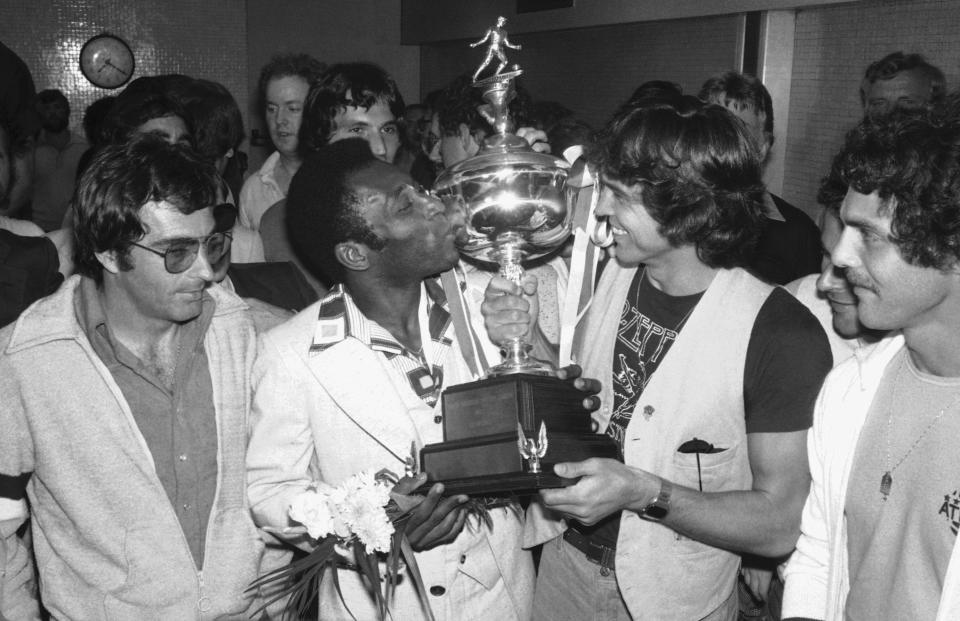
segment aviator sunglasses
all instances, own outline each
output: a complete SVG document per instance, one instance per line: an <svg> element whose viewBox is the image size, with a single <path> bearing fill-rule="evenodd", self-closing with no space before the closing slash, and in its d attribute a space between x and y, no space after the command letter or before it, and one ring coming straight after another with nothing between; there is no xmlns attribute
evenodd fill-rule
<svg viewBox="0 0 960 621"><path fill-rule="evenodd" d="M227 203L214 206L215 232L203 238L185 239L172 241L163 251L135 242L130 243L163 258L166 271L171 274L182 273L191 267L194 263L202 246L205 250L205 255L208 262L214 269L226 255L230 252L232 237L231 229L236 218L236 209L233 205Z"/></svg>

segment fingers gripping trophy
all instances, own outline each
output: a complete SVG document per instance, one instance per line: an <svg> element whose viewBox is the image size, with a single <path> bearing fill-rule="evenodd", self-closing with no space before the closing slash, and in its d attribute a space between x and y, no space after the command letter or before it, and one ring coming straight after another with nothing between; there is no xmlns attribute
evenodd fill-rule
<svg viewBox="0 0 960 621"><path fill-rule="evenodd" d="M570 484L553 473L551 465L564 461L576 461L592 457L618 457L617 444L605 436L593 434L591 416L583 407L583 394L557 378L551 365L529 357L530 347L521 336L499 344L505 353L505 361L489 369L485 379L448 388L443 393L444 442L423 447L420 454L421 469L434 481L444 481L448 493L493 495L524 492ZM564 189L570 166L564 159L534 151L525 140L515 135L507 107L515 95L513 82L522 72L516 63L508 73L500 73L507 63L501 47L520 48L508 42L502 17L475 46L490 41L486 57L474 75L474 87L481 89L485 103L479 110L495 130L477 155L448 168L437 180L434 191L449 206L456 206L465 213L467 234L459 252L474 259L498 265L501 276L519 285L523 275L523 262L543 256L559 248L571 233L572 219ZM501 63L494 74L478 79L495 56Z"/></svg>

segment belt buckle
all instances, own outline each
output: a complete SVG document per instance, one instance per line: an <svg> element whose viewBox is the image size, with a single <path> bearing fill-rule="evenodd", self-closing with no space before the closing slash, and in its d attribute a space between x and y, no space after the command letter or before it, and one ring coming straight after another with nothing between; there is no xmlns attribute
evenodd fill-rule
<svg viewBox="0 0 960 621"><path fill-rule="evenodd" d="M568 529L565 534L565 538L572 545L583 553L588 561L601 566L601 575L608 576L615 568L615 549L592 541L581 533L573 529Z"/></svg>

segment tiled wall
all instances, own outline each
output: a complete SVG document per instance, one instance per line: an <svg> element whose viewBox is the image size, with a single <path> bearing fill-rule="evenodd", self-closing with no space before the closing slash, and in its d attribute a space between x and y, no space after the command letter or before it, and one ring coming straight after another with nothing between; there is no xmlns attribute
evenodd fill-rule
<svg viewBox="0 0 960 621"><path fill-rule="evenodd" d="M844 133L860 118L859 83L865 69L871 62L895 50L921 53L945 72L950 89L960 86L960 0L871 0L849 5L806 10L797 13L794 64L784 182L784 197L812 213L818 211L815 198L820 179L827 173L832 157L842 144Z"/></svg>
<svg viewBox="0 0 960 621"><path fill-rule="evenodd" d="M739 17L734 15L647 23L640 23L554 32L511 35L510 40L523 45L523 51L507 51L510 62L518 62L525 71L522 81L536 99L560 101L590 124L599 127L639 84L647 80L664 79L680 83L686 92L695 94L705 79L714 73L735 68ZM422 93L441 87L459 74L472 71L483 58L483 49L467 48L468 40L448 44L424 46L422 54Z"/></svg>
<svg viewBox="0 0 960 621"><path fill-rule="evenodd" d="M72 126L79 132L83 109L97 99L114 92L98 88L89 83L79 71L78 58L83 43L92 36L108 31L125 39L132 48L136 58L135 77L164 73L179 73L219 81L229 89L244 112L247 108L246 7L241 0L9 0L0 1L0 40L20 55L31 69L37 90L59 88L67 95L72 107Z"/></svg>
<svg viewBox="0 0 960 621"><path fill-rule="evenodd" d="M304 50L328 62L365 58L384 65L395 77L409 102L477 65L477 52L458 42L419 47L400 45L400 0L357 0L347 3L319 0L92 0L3 0L0 4L0 39L28 62L38 89L60 87L72 101L76 129L85 106L109 92L92 86L80 75L76 57L87 38L108 30L128 40L137 57L136 75L178 72L220 81L236 96L250 128L250 102L259 68L276 50ZM868 63L896 49L920 52L942 67L953 87L960 77L960 0L865 0L852 4L799 10L796 19L796 38L783 188L784 197L814 214L816 189L846 131L859 118L858 82ZM524 67L526 84L538 98L561 100L593 124L601 124L640 81L671 78L692 93L709 74L735 66L738 17L722 16L519 35L515 36L526 48L512 57ZM252 165L264 156L253 148Z"/></svg>

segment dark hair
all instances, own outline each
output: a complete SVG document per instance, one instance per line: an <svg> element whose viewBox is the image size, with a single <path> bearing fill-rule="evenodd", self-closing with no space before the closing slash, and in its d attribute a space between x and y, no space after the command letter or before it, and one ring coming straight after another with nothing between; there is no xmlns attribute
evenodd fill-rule
<svg viewBox="0 0 960 621"><path fill-rule="evenodd" d="M442 94L443 89L434 89L429 92L423 97L422 102L425 106L426 105L431 112L435 111L437 103Z"/></svg>
<svg viewBox="0 0 960 621"><path fill-rule="evenodd" d="M36 102L40 104L51 104L59 101L65 103L69 109L69 101L62 91L58 89L45 89L36 94Z"/></svg>
<svg viewBox="0 0 960 621"><path fill-rule="evenodd" d="M702 86L698 96L705 101L718 104L725 107L732 107L737 110L752 110L758 115L763 114L765 118L764 131L767 135L768 140L772 140L774 125L774 113L771 96L766 88L760 80L754 76L734 71L728 71L709 78Z"/></svg>
<svg viewBox="0 0 960 621"><path fill-rule="evenodd" d="M402 147L415 156L420 150L425 135L429 133L429 129L431 124L431 111L429 107L422 103L406 104L402 120L403 130L401 133L402 143ZM410 119L417 112L422 113L422 118L415 120Z"/></svg>
<svg viewBox="0 0 960 621"><path fill-rule="evenodd" d="M844 146L834 159L829 176L822 183L818 200L834 201L849 188L861 194L877 192L886 209L891 210L891 233L893 241L906 261L914 265L944 270L953 267L960 259L960 124L955 120L922 110L895 110L891 114L876 118L866 118L847 134Z"/></svg>
<svg viewBox="0 0 960 621"><path fill-rule="evenodd" d="M358 199L350 184L350 176L378 162L366 141L361 139L347 139L330 144L308 155L293 178L288 192L286 221L289 235L294 248L310 267L336 283L343 280L343 269L335 256L335 246L347 241L361 242L376 251L385 247L385 241L374 233L358 209Z"/></svg>
<svg viewBox="0 0 960 621"><path fill-rule="evenodd" d="M219 183L216 171L189 148L182 145L171 145L154 136L144 135L122 144L107 145L100 149L79 179L71 206L75 213L75 260L77 272L93 278L98 284L103 281L102 268L94 253L116 250L121 268L129 269L129 246L145 234L140 217L140 209L149 201L167 201L185 215L212 206L217 202Z"/></svg>
<svg viewBox="0 0 960 621"><path fill-rule="evenodd" d="M691 96L669 96L656 100L650 97L644 105L623 106L598 136L587 157L603 175L640 190L644 207L658 224L660 234L674 246L693 244L700 260L710 267L731 267L747 263L758 238L763 218L763 186L757 146L739 120L723 107L705 103Z"/></svg>
<svg viewBox="0 0 960 621"><path fill-rule="evenodd" d="M116 100L116 96L104 96L87 106L83 116L82 124L84 132L89 144L93 146L106 142L104 135L104 129L108 122L108 117Z"/></svg>
<svg viewBox="0 0 960 621"><path fill-rule="evenodd" d="M125 142L131 139L141 125L152 119L174 116L180 117L184 122L191 136L193 132L189 117L181 105L171 97L163 93L148 89L137 89L132 92L128 89L117 96L107 117L103 130L106 141L115 144Z"/></svg>
<svg viewBox="0 0 960 621"><path fill-rule="evenodd" d="M194 128L194 141L197 151L206 159L213 162L224 156L232 149L238 148L244 137L243 119L238 105L226 87L219 83L203 79L194 79L181 92L178 97Z"/></svg>
<svg viewBox="0 0 960 621"><path fill-rule="evenodd" d="M866 106L866 85L871 85L879 80L888 80L903 72L910 71L919 71L930 83L929 102L935 104L941 101L946 93L946 81L943 72L937 67L929 63L922 55L913 53L905 54L901 51L896 51L869 65L865 72L859 91L862 106Z"/></svg>
<svg viewBox="0 0 960 621"><path fill-rule="evenodd" d="M0 161L0 166L6 166L9 171L8 185L4 188L0 188L0 209L8 207L7 203L10 197L10 193L17 181L17 171L14 162L15 154L15 136L13 132L13 124L7 120L0 109L0 147L4 156Z"/></svg>
<svg viewBox="0 0 960 621"><path fill-rule="evenodd" d="M568 148L575 145L582 145L586 147L591 142L593 131L589 124L577 118L570 117L562 119L553 125L547 133L549 145L553 154L558 156L562 156L564 151Z"/></svg>
<svg viewBox="0 0 960 621"><path fill-rule="evenodd" d="M274 56L261 70L258 81L258 108L262 114L266 108L266 94L269 83L273 80L291 76L299 77L306 81L307 85L312 85L319 77L325 68L325 64L307 54L299 53L288 53Z"/></svg>
<svg viewBox="0 0 960 621"><path fill-rule="evenodd" d="M15 137L12 123L0 112L0 145L7 157L7 165L11 166L11 171L14 170L13 162L14 154L14 143Z"/></svg>
<svg viewBox="0 0 960 621"><path fill-rule="evenodd" d="M325 71L311 88L306 99L299 135L298 147L302 157L325 146L334 130L334 120L339 112L349 105L368 109L381 101L386 104L398 123L402 123L403 112L405 107L403 99L393 78L380 66L370 63L357 62L333 65Z"/></svg>
<svg viewBox="0 0 960 621"><path fill-rule="evenodd" d="M639 105L646 101L674 97L679 97L683 95L682 88L678 83L664 80L651 80L640 84L633 92L625 105Z"/></svg>
<svg viewBox="0 0 960 621"><path fill-rule="evenodd" d="M536 101L531 104L529 112L529 122L531 126L548 133L559 123L573 117L574 113L571 109L556 101Z"/></svg>
<svg viewBox="0 0 960 621"><path fill-rule="evenodd" d="M485 104L481 90L473 86L473 78L469 75L465 74L456 78L444 88L434 105L438 115L441 132L446 135L458 134L460 124L466 125L471 132L481 131L489 135L494 130L479 112L478 107ZM532 102L529 94L518 82L514 82L515 94L508 107L514 127L526 126L529 121L529 112Z"/></svg>

